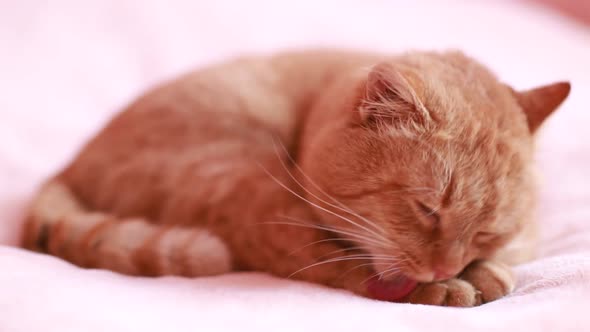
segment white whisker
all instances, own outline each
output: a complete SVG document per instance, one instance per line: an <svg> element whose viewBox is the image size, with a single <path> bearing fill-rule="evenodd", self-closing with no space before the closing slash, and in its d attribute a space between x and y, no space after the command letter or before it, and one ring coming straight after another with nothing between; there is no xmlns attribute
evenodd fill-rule
<svg viewBox="0 0 590 332"><path fill-rule="evenodd" d="M384 265L392 265L389 263L383 263L373 262L371 263L366 263L360 264L350 269L349 269L340 275L337 279L338 280L342 279L344 276L350 273L355 270L365 266Z"/></svg>
<svg viewBox="0 0 590 332"><path fill-rule="evenodd" d="M291 189L280 181L274 176L265 168L260 164L258 165L280 186L295 196L307 203L325 212L344 220L349 222L354 223L353 221L334 212L318 205L308 200ZM384 238L383 239L387 241L382 243L384 243L388 245L390 244L388 239ZM337 232L342 233L342 230Z"/></svg>
<svg viewBox="0 0 590 332"><path fill-rule="evenodd" d="M313 228L334 232L353 237L357 239L364 240L366 244L371 244L381 246L385 246L389 245L389 244L372 237L349 230L345 230L329 226L318 225L314 224L310 224L304 221L293 217L280 215L276 217L282 217L282 218L300 223L299 225L313 225L312 229Z"/></svg>
<svg viewBox="0 0 590 332"><path fill-rule="evenodd" d="M332 232L336 232L351 237L356 240L360 240L364 241L368 244L378 245L381 246L382 244L378 242L374 239L369 237L364 237L356 233L337 229L325 226L310 224L303 223L299 222L264 222L263 224L279 224L286 225L303 227L310 228L327 231ZM296 218L295 221L299 221Z"/></svg>
<svg viewBox="0 0 590 332"><path fill-rule="evenodd" d="M324 258L331 255L348 251L358 251L364 249L365 247L356 246L354 247L348 247L335 250L321 256L317 257L319 259Z"/></svg>
<svg viewBox="0 0 590 332"><path fill-rule="evenodd" d="M380 273L376 273L369 276L369 277L361 281L360 284L363 284L372 279L375 277L380 275Z"/></svg>
<svg viewBox="0 0 590 332"><path fill-rule="evenodd" d="M313 245L327 242L338 241L349 241L348 239L340 238L327 238L329 239L324 239L312 242L308 244L296 249L289 253L289 255L293 255L295 253ZM342 249L337 251L337 252L341 251L350 250L355 250L350 248L349 248L346 248Z"/></svg>
<svg viewBox="0 0 590 332"><path fill-rule="evenodd" d="M278 151L276 145L274 138L273 137L273 142L275 153L280 161L283 168L295 183L310 195L317 199L321 202L329 206L352 215L362 220L375 229L370 229L351 220L335 213L333 214L357 227L361 228L375 236L379 237L383 240L388 241L388 239L381 234L384 233L383 229L373 222L368 221L367 219L352 211L351 209L335 205L326 201L313 193L303 186L293 175L285 164ZM295 165L301 174L323 194L337 203L343 206L343 204L339 202L325 192L307 176L297 164L290 156L285 146L281 143L282 147L290 161ZM329 210L321 208L326 211L330 211ZM310 203L310 201L306 200Z"/></svg>
<svg viewBox="0 0 590 332"><path fill-rule="evenodd" d="M327 260L312 264L309 265L294 272L287 277L290 278L294 275L310 268L325 264L350 260L370 260L371 256L343 256L345 257L340 257Z"/></svg>

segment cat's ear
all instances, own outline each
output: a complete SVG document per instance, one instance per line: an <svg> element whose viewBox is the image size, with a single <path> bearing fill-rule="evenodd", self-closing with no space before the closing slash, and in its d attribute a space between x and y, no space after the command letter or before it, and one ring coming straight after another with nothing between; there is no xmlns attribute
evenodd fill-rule
<svg viewBox="0 0 590 332"><path fill-rule="evenodd" d="M529 128L532 134L539 128L546 118L556 110L562 102L566 99L570 92L571 86L569 82L559 82L524 91L514 92L516 98L526 115Z"/></svg>
<svg viewBox="0 0 590 332"><path fill-rule="evenodd" d="M417 127L429 120L429 115L420 100L416 92L416 87L421 85L419 79L409 73L405 73L395 68L391 64L385 63L381 63L372 68L359 91L359 101L355 111L357 112L357 121L363 124L381 124L388 125L403 124L407 125L410 124Z"/></svg>

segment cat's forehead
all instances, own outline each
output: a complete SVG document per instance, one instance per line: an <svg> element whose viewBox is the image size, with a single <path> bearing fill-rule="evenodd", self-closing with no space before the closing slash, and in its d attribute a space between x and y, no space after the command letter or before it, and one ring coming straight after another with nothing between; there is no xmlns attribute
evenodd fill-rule
<svg viewBox="0 0 590 332"><path fill-rule="evenodd" d="M433 113L442 109L446 112L459 110L468 107L492 107L497 104L505 104L508 93L507 87L500 83L494 74L483 65L459 52L448 52L444 53L419 53L407 55L400 60L400 65L418 79L419 84L413 84L413 88L425 104L430 104Z"/></svg>
<svg viewBox="0 0 590 332"><path fill-rule="evenodd" d="M471 208L475 208L472 203L482 203L479 198L487 196L503 188L511 188L521 177L527 166L531 162L532 148L530 137L516 137L510 133L506 133L499 130L490 124L485 126L463 126L449 130L445 128L434 129L432 133L424 135L411 137L407 142L410 153L405 154L405 158L400 158L401 153L394 153L394 160L402 160L401 167L408 170L410 175L417 171L419 175L411 185L424 185L426 180L430 186L442 192L452 182L454 187L452 191L468 204L469 198L478 198L467 205ZM399 142L398 136L395 141Z"/></svg>
<svg viewBox="0 0 590 332"><path fill-rule="evenodd" d="M413 63L422 84L415 84L416 93L432 117L437 123L435 134L441 137L456 138L476 142L483 140L506 141L502 144L510 146L516 138L527 138L529 134L526 124L526 117L518 105L508 86L500 82L493 73L480 63L458 52L426 54L420 57L414 58Z"/></svg>

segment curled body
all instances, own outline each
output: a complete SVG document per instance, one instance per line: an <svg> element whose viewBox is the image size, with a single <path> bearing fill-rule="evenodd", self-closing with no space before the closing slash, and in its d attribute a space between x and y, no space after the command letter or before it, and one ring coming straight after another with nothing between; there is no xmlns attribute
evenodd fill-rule
<svg viewBox="0 0 590 332"><path fill-rule="evenodd" d="M360 295L386 300L454 306L471 306L494 300L510 292L515 281L503 257L526 259L533 245L535 186L533 167L534 133L568 95L569 83L556 83L520 92L499 81L487 68L459 52L415 52L393 56L342 51L301 51L268 56L246 57L204 68L152 89L117 115L82 150L70 164L42 187L30 208L23 235L24 247L55 255L87 268L104 268L131 275L177 275L195 277L244 270L262 271L352 291ZM515 239L520 239L515 253L505 254Z"/></svg>

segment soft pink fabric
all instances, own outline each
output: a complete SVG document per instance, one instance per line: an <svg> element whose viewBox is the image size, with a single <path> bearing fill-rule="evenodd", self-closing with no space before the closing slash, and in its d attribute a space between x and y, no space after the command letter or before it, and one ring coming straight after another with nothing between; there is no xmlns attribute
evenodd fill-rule
<svg viewBox="0 0 590 332"><path fill-rule="evenodd" d="M101 0L94 1L56 0L51 2L6 0L0 5L0 243L15 244L22 209L37 183L63 165L89 136L136 94L155 83L193 67L248 51L260 52L307 45L344 46L396 51L412 48L461 48L490 65L504 80L522 88L559 79L572 80L573 92L559 113L551 119L540 137L538 161L545 180L539 217L542 224L541 258L517 268L519 280L515 293L505 299L473 309L458 309L386 303L356 297L346 292L254 274L240 274L194 280L175 278L145 279L122 276L103 271L84 271L57 259L0 245L0 332L41 331L239 331L417 331L501 331L514 330L541 331L590 330L590 282L590 99L590 33L558 15L515 2L363 1L163 1Z"/></svg>

